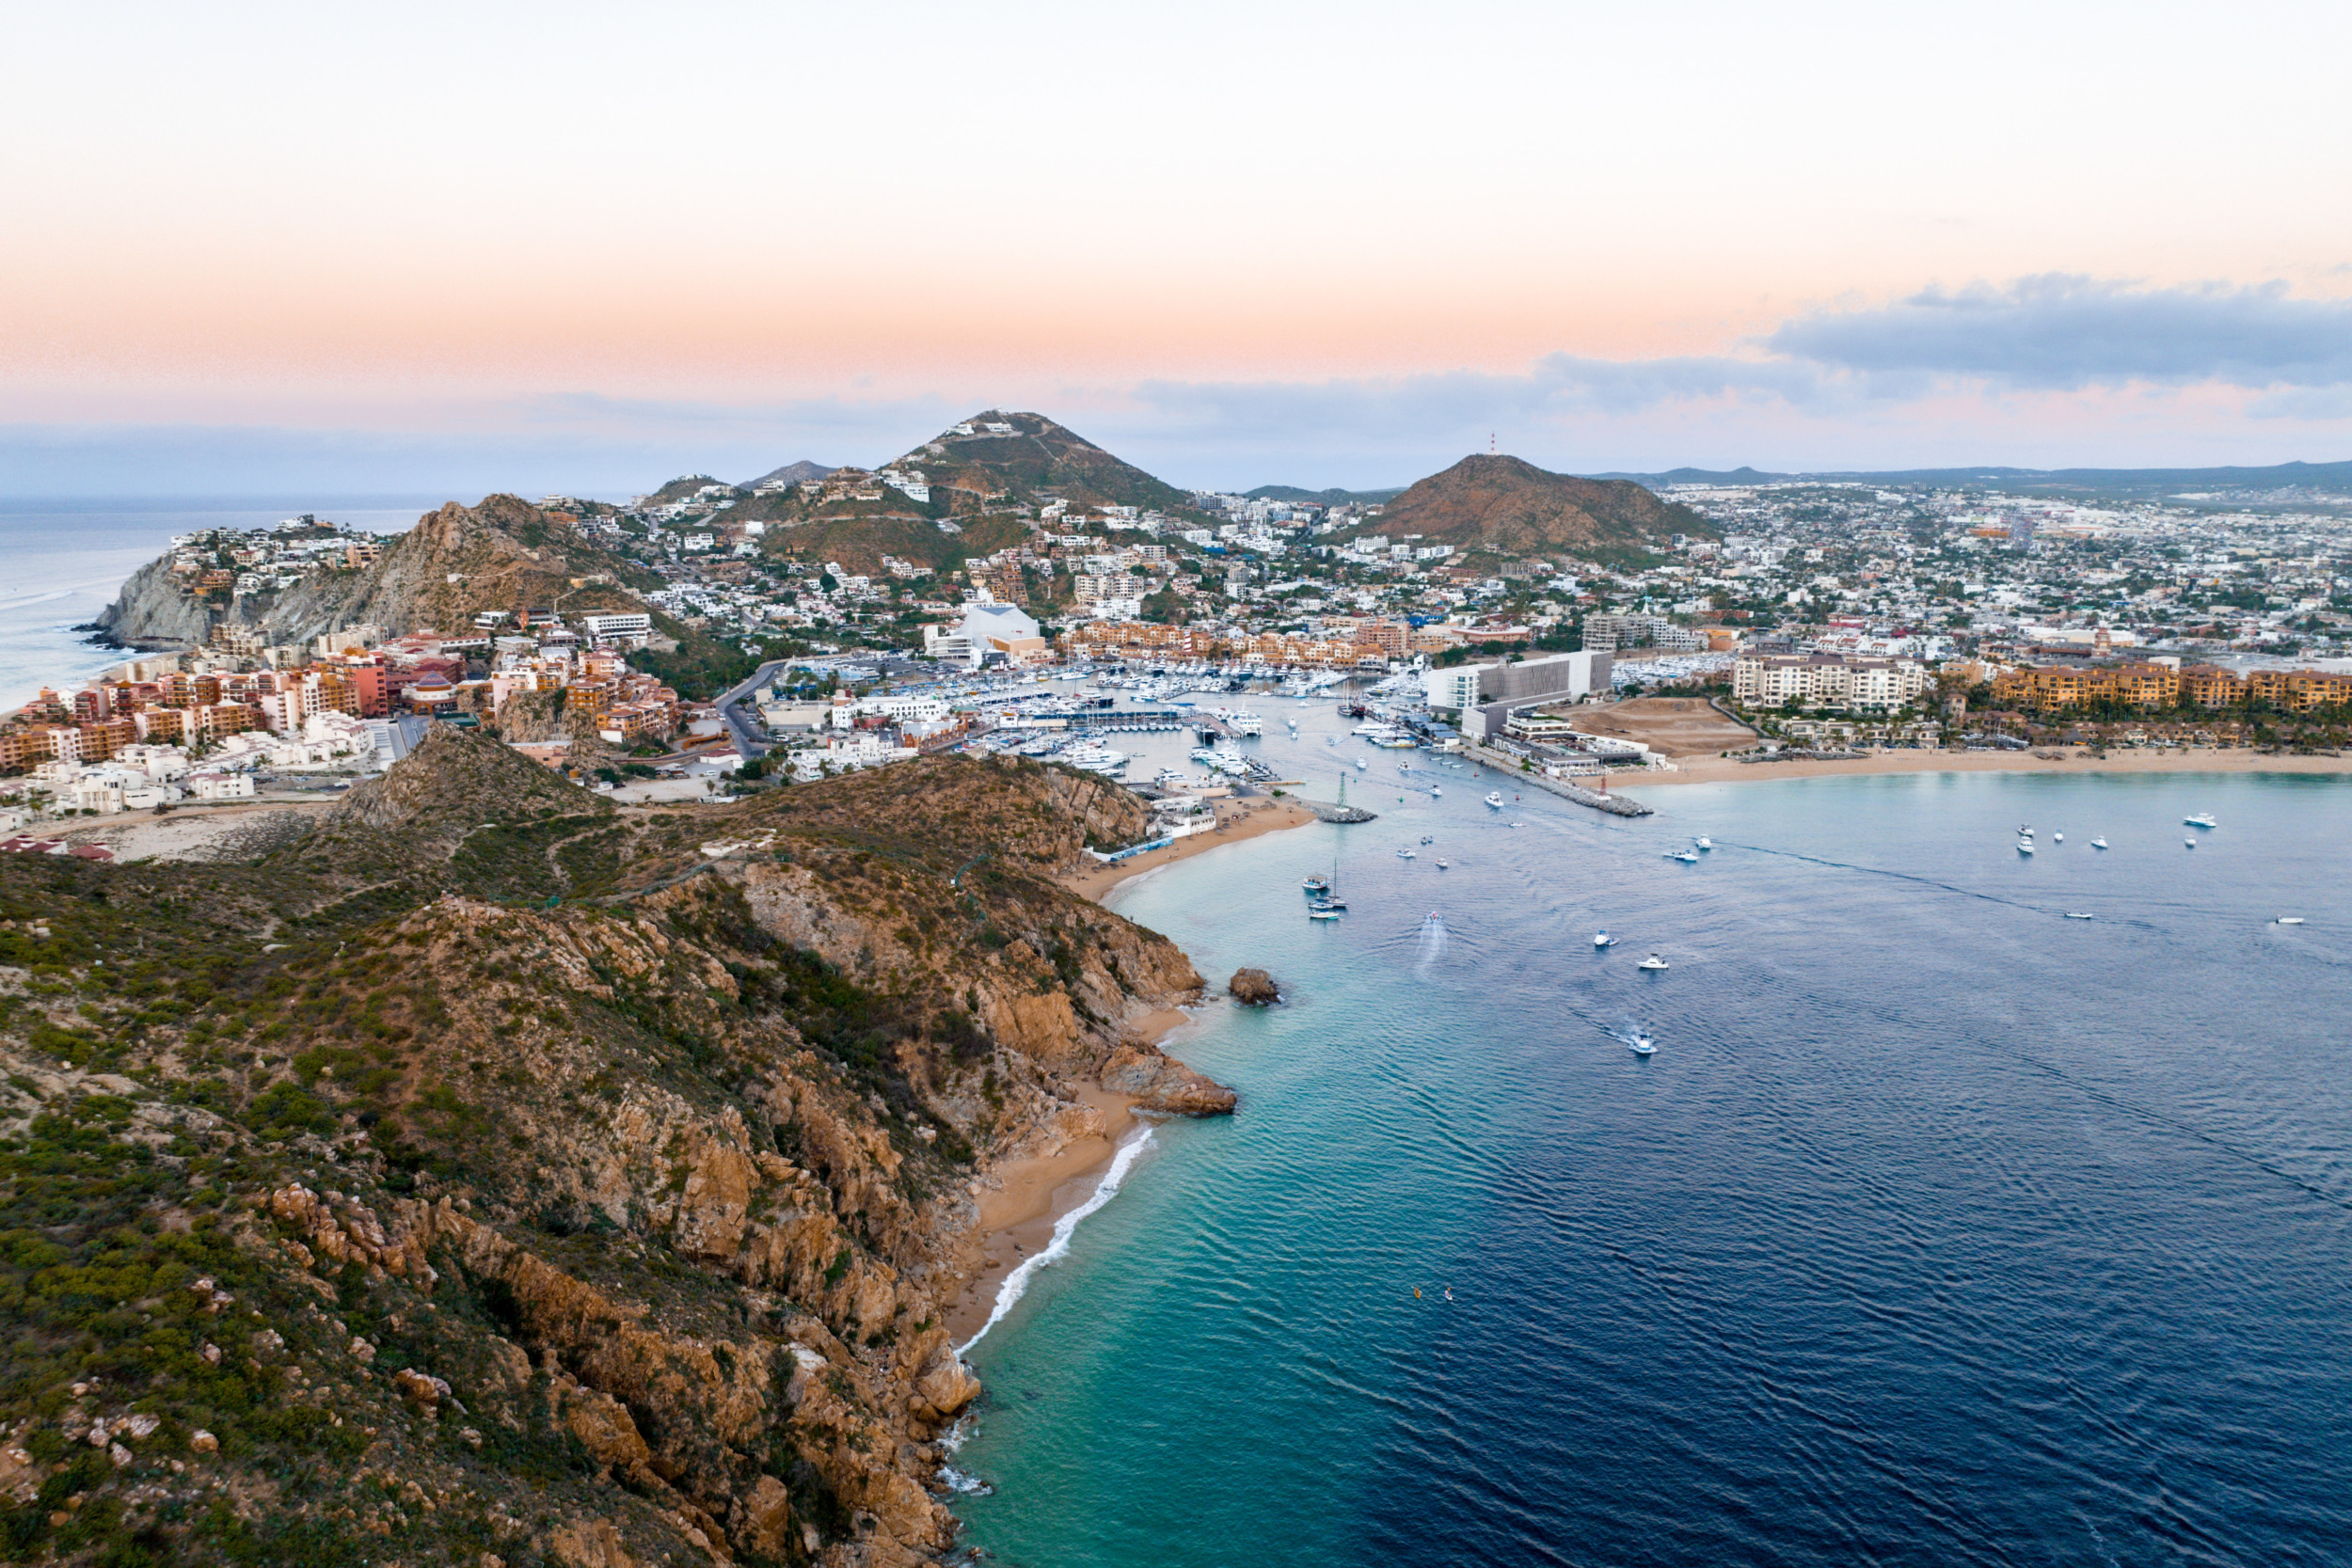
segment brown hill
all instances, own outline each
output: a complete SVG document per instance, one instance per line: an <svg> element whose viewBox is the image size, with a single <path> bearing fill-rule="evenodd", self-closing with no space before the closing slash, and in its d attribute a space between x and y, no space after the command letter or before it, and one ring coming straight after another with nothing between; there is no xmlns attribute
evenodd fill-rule
<svg viewBox="0 0 2352 1568"><path fill-rule="evenodd" d="M1420 481L1388 502L1381 515L1359 525L1352 532L1417 533L1431 542L1516 555L1565 553L1590 558L1623 556L1663 543L1674 532L1717 537L1720 530L1689 508L1667 502L1632 482L1590 480L1550 472L1512 455L1474 454L1441 472Z"/></svg>
<svg viewBox="0 0 2352 1568"><path fill-rule="evenodd" d="M1200 978L1175 944L1060 888L1046 876L1085 840L1140 832L1140 807L1103 781L1028 764L938 758L691 812L612 810L506 767L479 737L441 737L306 842L244 864L0 857L0 1174L1 1424L8 1434L0 1523L11 1560L190 1564L401 1562L914 1566L950 1547L956 1520L934 1497L943 1434L980 1391L946 1326L985 1262L975 1201L1000 1165L1110 1132L1074 1092L1088 1079L1174 1113L1231 1110L1233 1098L1134 1037L1157 1010L1200 995ZM611 893L561 884L590 854L580 826L598 829Z"/></svg>
<svg viewBox="0 0 2352 1568"><path fill-rule="evenodd" d="M1189 510L1188 494L1121 460L1051 420L1036 413L987 410L961 423L974 434L953 427L898 459L898 466L922 470L932 486L934 498L948 491L950 509L957 514L985 510L992 497L1020 503L1058 497L1074 505L1129 505L1164 511ZM991 424L1010 427L1004 431L991 431Z"/></svg>

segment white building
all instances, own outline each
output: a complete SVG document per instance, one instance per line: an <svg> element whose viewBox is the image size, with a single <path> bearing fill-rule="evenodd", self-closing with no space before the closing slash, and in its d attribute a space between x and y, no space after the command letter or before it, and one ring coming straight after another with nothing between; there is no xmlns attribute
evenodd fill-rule
<svg viewBox="0 0 2352 1568"><path fill-rule="evenodd" d="M1909 659L1849 658L1832 655L1742 655L1733 664L1733 694L1736 701L1755 708L1779 708L1796 701L1836 708L1892 710L1907 705L1927 693L1930 683L1926 667Z"/></svg>
<svg viewBox="0 0 2352 1568"><path fill-rule="evenodd" d="M976 603L964 606L962 620L951 628L934 625L924 626L924 653L945 662L960 662L977 669L990 653L999 653L1016 664L1045 655L1048 650L1036 621L1019 609L1009 605Z"/></svg>

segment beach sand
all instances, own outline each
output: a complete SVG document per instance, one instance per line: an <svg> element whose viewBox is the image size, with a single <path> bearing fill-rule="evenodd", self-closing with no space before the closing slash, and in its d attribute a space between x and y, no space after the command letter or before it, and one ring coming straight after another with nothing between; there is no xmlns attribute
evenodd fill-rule
<svg viewBox="0 0 2352 1568"><path fill-rule="evenodd" d="M1077 1097L1102 1114L1105 1134L1075 1140L1052 1156L1002 1162L991 1173L1002 1185L984 1190L978 1199L984 1263L947 1311L945 1324L955 1342L961 1345L987 1322L1006 1276L1024 1259L1049 1244L1056 1221L1091 1196L1120 1143L1138 1131L1139 1122L1133 1113L1135 1099L1089 1085L1079 1088Z"/></svg>
<svg viewBox="0 0 2352 1568"><path fill-rule="evenodd" d="M1829 776L1940 772L2019 772L2144 774L2189 772L2233 773L2352 773L2352 756L2266 754L2247 749L2153 748L2111 750L2103 757L2072 748L2043 748L2042 752L1894 750L1850 760L1804 759L1776 763L1742 763L1721 757L1686 757L1674 769L1612 774L1612 791L1637 799L1661 785L1750 782Z"/></svg>
<svg viewBox="0 0 2352 1568"><path fill-rule="evenodd" d="M1120 884L1136 876L1219 847L1315 820L1314 813L1289 800L1251 799L1213 802L1220 827L1180 839L1170 847L1113 864L1082 871L1061 879L1061 886L1098 902Z"/></svg>

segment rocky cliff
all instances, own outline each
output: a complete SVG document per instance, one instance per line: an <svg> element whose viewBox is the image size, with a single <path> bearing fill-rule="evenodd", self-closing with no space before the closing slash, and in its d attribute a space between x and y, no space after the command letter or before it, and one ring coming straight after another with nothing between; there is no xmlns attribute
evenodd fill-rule
<svg viewBox="0 0 2352 1568"><path fill-rule="evenodd" d="M978 1265L976 1202L996 1164L1084 1119L1072 1086L1097 1077L1184 1112L1231 1109L1232 1097L1133 1036L1145 1013L1197 994L1200 979L1178 949L1050 881L1093 831L1123 831L1132 801L1096 782L1041 768L944 759L795 789L717 812L616 811L480 737L447 734L302 840L249 865L0 863L0 1541L61 1561L881 1564L925 1561L949 1545L954 1523L931 1489L944 1426L981 1393L946 1341L944 1308Z"/></svg>
<svg viewBox="0 0 2352 1568"><path fill-rule="evenodd" d="M323 633L371 623L400 633L414 629L468 630L479 612L561 605L566 613L643 607L630 588L636 570L514 496L493 495L471 508L449 502L392 542L374 564L363 570L321 570L280 591L210 602L186 594L162 560L139 569L96 625L127 645L162 648L202 644L217 624L255 626L273 642L301 642Z"/></svg>

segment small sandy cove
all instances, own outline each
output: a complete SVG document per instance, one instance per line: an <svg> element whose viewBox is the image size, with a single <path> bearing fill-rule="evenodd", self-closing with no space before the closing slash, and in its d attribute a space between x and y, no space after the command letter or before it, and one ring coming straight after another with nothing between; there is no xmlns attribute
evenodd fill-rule
<svg viewBox="0 0 2352 1568"><path fill-rule="evenodd" d="M1063 886L1098 903L1122 881L1211 849L1315 820L1312 811L1287 799L1254 798L1215 801L1218 828L1177 840L1173 845L1120 863L1074 873L1060 879Z"/></svg>
<svg viewBox="0 0 2352 1568"><path fill-rule="evenodd" d="M1748 764L1720 757L1680 757L1674 771L1656 770L1613 776L1612 784L1636 798L1661 785L1754 782L1841 775L1942 772L2157 773L2352 773L2352 757L2264 753L2245 749L2148 748L2110 750L2103 758L2074 748L2041 752L1954 751L1929 749L1884 751L1848 760L1813 759Z"/></svg>

